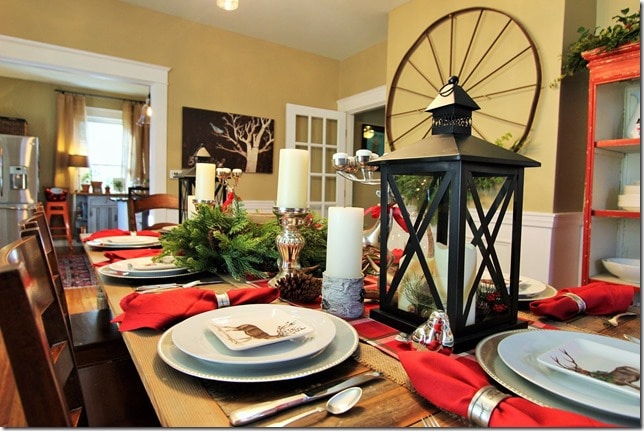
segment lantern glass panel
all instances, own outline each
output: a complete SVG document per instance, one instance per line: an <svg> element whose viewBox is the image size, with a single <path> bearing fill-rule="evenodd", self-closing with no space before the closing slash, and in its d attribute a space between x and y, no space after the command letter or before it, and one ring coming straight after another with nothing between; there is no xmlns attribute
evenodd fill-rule
<svg viewBox="0 0 644 431"><path fill-rule="evenodd" d="M403 223L409 233L402 242L398 236L387 247L396 257L400 256L389 269L390 295L395 313L410 321L426 319L433 311L453 308L452 313L458 314L456 329L509 318L512 307L510 292L510 267L502 268L501 262L509 262L512 250L512 237L499 240L500 227L512 230L512 218L504 215L512 209L514 193L517 186L516 169L510 169L506 175L498 175L500 167L495 167L496 174L489 174L486 167L475 165L461 171L462 177L456 178L454 172L443 171L419 174L396 174L391 176L390 188L400 212L395 223ZM463 234L465 239L461 257L450 252L450 244L459 242ZM451 298L457 303L450 307L447 294L451 287L463 293L461 298ZM464 214L450 214L462 209ZM451 226L460 220L461 226Z"/></svg>

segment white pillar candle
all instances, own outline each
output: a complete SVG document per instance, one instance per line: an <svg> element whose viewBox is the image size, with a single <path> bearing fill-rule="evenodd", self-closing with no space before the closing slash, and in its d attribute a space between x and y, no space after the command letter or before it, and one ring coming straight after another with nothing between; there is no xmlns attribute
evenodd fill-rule
<svg viewBox="0 0 644 431"><path fill-rule="evenodd" d="M195 195L188 195L187 198L187 218L189 219L195 215L196 213L196 207L194 203L195 197Z"/></svg>
<svg viewBox="0 0 644 431"><path fill-rule="evenodd" d="M197 200L204 201L212 201L214 198L215 185L216 165L208 163L197 163L196 165L195 196Z"/></svg>
<svg viewBox="0 0 644 431"><path fill-rule="evenodd" d="M278 186L276 206L282 208L308 208L308 188L309 166L309 155L307 151L296 149L281 149L279 160Z"/></svg>
<svg viewBox="0 0 644 431"><path fill-rule="evenodd" d="M363 221L364 213L363 208L346 207L330 207L328 213L327 249L326 260L326 273L329 277L353 279L361 277Z"/></svg>

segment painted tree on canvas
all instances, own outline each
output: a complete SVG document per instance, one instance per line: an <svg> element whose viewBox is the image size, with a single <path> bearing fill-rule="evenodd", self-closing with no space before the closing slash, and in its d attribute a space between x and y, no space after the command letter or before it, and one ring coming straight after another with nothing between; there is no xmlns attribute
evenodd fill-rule
<svg viewBox="0 0 644 431"><path fill-rule="evenodd" d="M273 129L273 119L258 117L251 117L230 113L222 115L223 128L210 123L212 134L223 140L225 142L218 142L216 148L224 152L236 154L246 159L246 166L243 172L250 173L256 173L260 154L265 153L272 152L274 140Z"/></svg>

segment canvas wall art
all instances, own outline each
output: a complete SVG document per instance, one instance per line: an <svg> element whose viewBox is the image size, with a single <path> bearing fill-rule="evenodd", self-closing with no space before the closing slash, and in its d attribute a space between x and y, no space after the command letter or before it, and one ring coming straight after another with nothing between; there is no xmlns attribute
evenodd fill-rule
<svg viewBox="0 0 644 431"><path fill-rule="evenodd" d="M202 143L212 157L212 162L219 167L226 167L232 169L239 168L245 173L273 173L274 125L273 119L187 107L183 107L182 118L182 168L194 167L194 155Z"/></svg>

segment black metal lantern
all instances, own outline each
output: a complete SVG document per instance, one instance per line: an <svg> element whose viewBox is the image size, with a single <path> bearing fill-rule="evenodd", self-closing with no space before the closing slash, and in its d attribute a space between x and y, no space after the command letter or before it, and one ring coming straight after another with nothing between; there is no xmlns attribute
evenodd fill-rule
<svg viewBox="0 0 644 431"><path fill-rule="evenodd" d="M186 219L189 217L188 210L188 197L194 193L196 182L196 163L208 163L212 162L212 157L203 144L201 144L190 158L192 159L193 163L192 167L182 170L176 178L179 180L179 189L178 196L180 204L179 219L179 223Z"/></svg>
<svg viewBox="0 0 644 431"><path fill-rule="evenodd" d="M409 333L425 322L433 310L443 310L448 316L456 350L469 349L484 337L497 332L527 326L517 320L524 174L524 168L541 166L538 162L471 135L471 113L480 108L458 84L458 78L453 76L426 110L433 113L432 136L384 155L368 163L379 168L381 175L381 207L386 207L390 195L398 203L409 237L398 265L388 270L386 261L381 261L379 284L380 307L371 311L372 318ZM403 201L401 186L412 177L419 178L423 197L417 204L417 216L412 219L408 204ZM503 271L497 242L502 225L512 224L509 244L503 240L505 256L509 255L509 270ZM435 225L434 246L426 255L420 244ZM388 251L388 233L384 228L381 233L381 256ZM388 226L387 213L382 211L381 226ZM484 194L488 203L481 202ZM411 305L401 308L403 302Z"/></svg>

